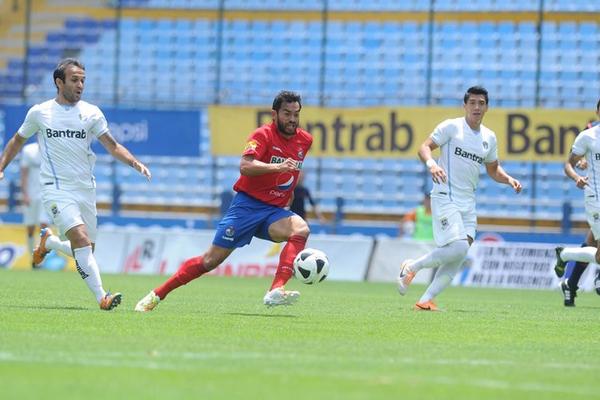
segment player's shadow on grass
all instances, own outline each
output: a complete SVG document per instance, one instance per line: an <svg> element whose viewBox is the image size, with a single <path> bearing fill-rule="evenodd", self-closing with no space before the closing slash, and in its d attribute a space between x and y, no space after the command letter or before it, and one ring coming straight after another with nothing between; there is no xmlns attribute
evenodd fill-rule
<svg viewBox="0 0 600 400"><path fill-rule="evenodd" d="M297 316L296 315L284 314L265 314L251 313L233 312L225 313L225 314L230 315L241 316L250 317L254 317L283 318L297 318Z"/></svg>
<svg viewBox="0 0 600 400"><path fill-rule="evenodd" d="M40 306L12 305L5 305L7 306L0 305L0 308L8 308L25 309L38 310L36 309L58 310L66 310L77 311L90 310L90 308L83 307L77 306L72 306L68 307L62 306Z"/></svg>

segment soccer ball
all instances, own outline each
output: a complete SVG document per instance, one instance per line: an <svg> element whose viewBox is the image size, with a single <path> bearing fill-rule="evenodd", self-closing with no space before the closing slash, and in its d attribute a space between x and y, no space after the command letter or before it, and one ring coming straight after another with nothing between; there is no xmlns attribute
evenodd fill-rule
<svg viewBox="0 0 600 400"><path fill-rule="evenodd" d="M329 261L325 253L319 250L308 248L306 248L299 253L295 258L293 263L294 273L295 277L305 284L309 284L318 283L322 281L327 277L329 269Z"/></svg>

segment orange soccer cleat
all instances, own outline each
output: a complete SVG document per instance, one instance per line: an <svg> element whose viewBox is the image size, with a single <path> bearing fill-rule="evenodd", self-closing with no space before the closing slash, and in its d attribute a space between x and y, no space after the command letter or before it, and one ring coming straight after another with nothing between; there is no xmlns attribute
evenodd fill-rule
<svg viewBox="0 0 600 400"><path fill-rule="evenodd" d="M112 309L117 307L121 302L122 298L122 294L120 293L111 294L109 291L100 302L100 308L103 310L112 310Z"/></svg>
<svg viewBox="0 0 600 400"><path fill-rule="evenodd" d="M430 300L425 302L419 303L419 302L415 304L414 309L414 310L419 311L441 311L433 301L434 300Z"/></svg>
<svg viewBox="0 0 600 400"><path fill-rule="evenodd" d="M41 237L39 245L34 249L33 254L32 261L34 265L39 266L43 261L45 257L49 252L45 245L47 240L53 233L50 228L43 228L40 232L40 237Z"/></svg>

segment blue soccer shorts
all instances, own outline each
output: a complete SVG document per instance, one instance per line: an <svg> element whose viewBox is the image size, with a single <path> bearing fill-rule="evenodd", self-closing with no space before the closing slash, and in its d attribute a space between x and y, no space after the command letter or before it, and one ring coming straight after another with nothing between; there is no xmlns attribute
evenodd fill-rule
<svg viewBox="0 0 600 400"><path fill-rule="evenodd" d="M268 204L254 198L240 191L234 198L229 208L217 227L213 242L214 245L225 248L235 248L242 247L250 243L254 236L263 239L273 241L268 232L269 226L279 220L295 215L292 211Z"/></svg>

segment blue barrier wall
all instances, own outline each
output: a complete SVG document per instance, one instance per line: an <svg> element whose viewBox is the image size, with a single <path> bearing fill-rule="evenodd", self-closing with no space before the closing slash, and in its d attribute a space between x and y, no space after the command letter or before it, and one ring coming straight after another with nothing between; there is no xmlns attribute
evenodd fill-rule
<svg viewBox="0 0 600 400"><path fill-rule="evenodd" d="M163 156L179 156L196 157L200 156L200 129L201 111L169 111L118 109L106 107L102 109L109 123L110 130L114 137L136 155ZM0 106L0 137L6 141L15 133L22 123L28 110L27 106ZM96 153L105 153L103 147L95 141L92 147Z"/></svg>

